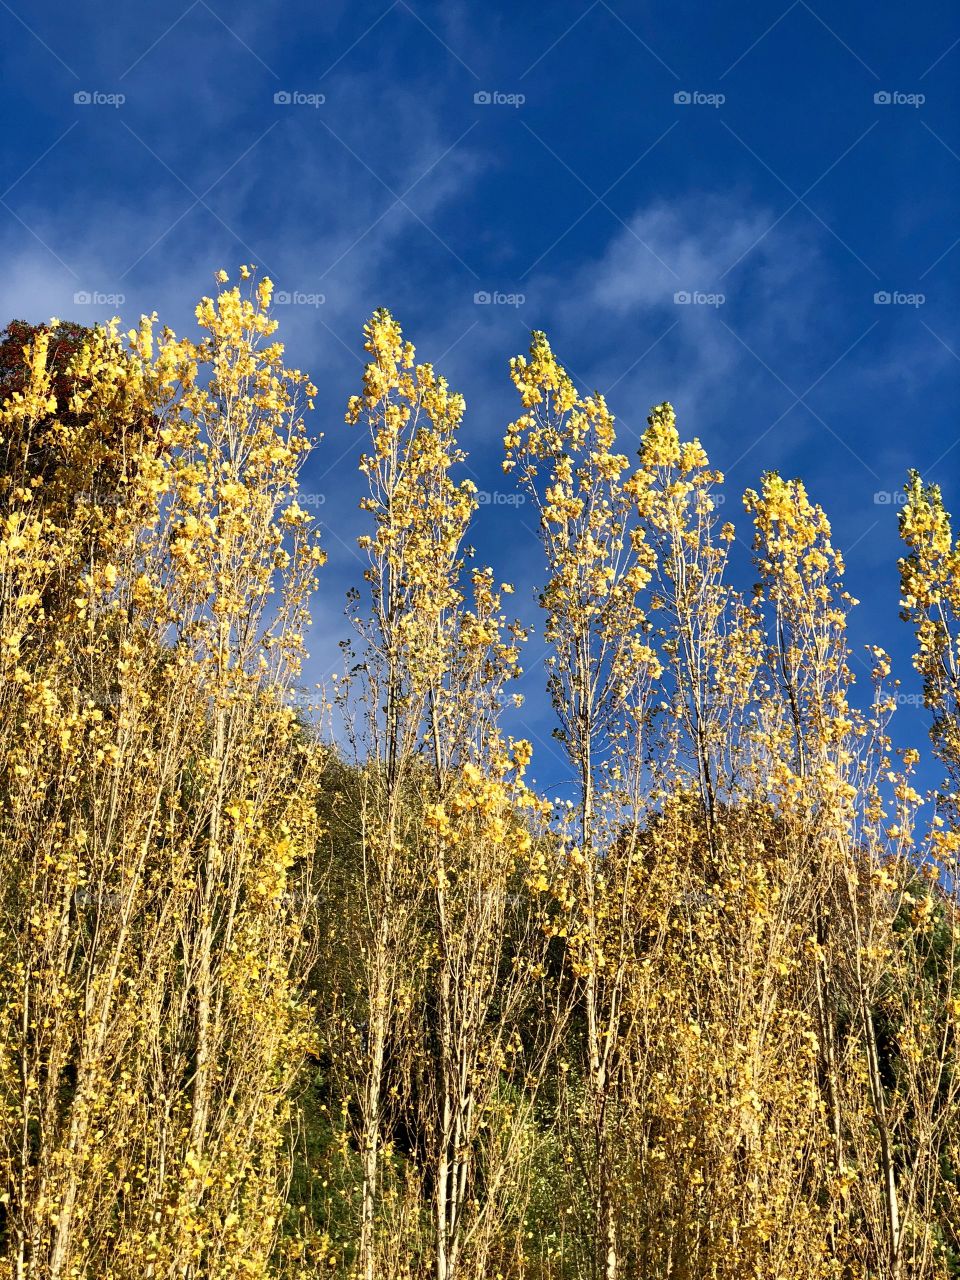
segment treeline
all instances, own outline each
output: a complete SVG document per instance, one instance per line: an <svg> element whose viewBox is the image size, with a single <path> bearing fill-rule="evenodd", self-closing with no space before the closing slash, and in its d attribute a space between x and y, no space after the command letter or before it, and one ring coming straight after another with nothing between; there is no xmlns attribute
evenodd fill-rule
<svg viewBox="0 0 960 1280"><path fill-rule="evenodd" d="M506 606L511 587L473 561L465 540L479 505L457 440L465 404L379 310L364 329L368 365L346 422L370 438L359 468L366 569L349 599L343 670L310 715L303 712L304 639L325 556L297 495L315 386L287 363L270 314L271 284L247 269L198 305L195 342L144 319L137 330L10 324L0 345L0 1258L11 1280L327 1277L389 1280L943 1280L960 1275L960 903L960 551L937 489L911 475L901 516L903 618L912 626L932 731L929 760L890 743L897 684L885 653L871 648L872 696L853 700L842 562L825 515L797 481L769 474L743 496L757 585L746 599L728 581L735 527L717 517L719 476L665 403L653 408L636 457L623 455L603 396L581 396L540 333L509 368L521 404L504 437L504 483L519 485L538 517L544 678L571 784L562 802L526 780L533 749L506 729L529 638ZM917 774L945 781L923 796Z"/></svg>

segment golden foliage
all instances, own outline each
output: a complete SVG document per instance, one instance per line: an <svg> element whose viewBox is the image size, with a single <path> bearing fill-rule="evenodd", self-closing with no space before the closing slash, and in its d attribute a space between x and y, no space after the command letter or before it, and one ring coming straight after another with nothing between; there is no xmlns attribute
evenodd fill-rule
<svg viewBox="0 0 960 1280"><path fill-rule="evenodd" d="M902 594L945 783L929 808L919 751L894 752L889 724L897 702L889 658L874 648L870 705L855 700L842 563L826 517L799 481L768 475L745 495L758 582L748 600L728 580L737 531L718 517L722 478L666 402L653 408L631 464L603 396L581 394L540 332L509 367L522 412L505 433L503 471L520 485L539 517L546 674L573 798L545 798L528 779L533 747L507 731L527 630L503 612L512 588L472 561L466 538L480 506L458 440L466 405L380 309L365 327L367 366L345 418L369 434L361 461L364 582L349 598L356 637L325 713L329 742L293 708L322 551L297 493L315 387L284 360L267 281L247 267L197 306L198 339L179 338L151 317L123 337L116 323L87 333L67 369L68 405L56 403L49 328L22 351L22 380L0 408L0 894L0 1259L15 1280L343 1276L374 1280L608 1280L660 1276L676 1280L947 1280L960 1266L958 801L960 552L938 490L911 477L902 514Z"/></svg>

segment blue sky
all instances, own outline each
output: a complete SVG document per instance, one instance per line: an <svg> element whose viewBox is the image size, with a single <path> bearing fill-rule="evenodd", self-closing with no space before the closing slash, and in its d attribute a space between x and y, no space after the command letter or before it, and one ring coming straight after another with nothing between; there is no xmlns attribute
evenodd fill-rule
<svg viewBox="0 0 960 1280"><path fill-rule="evenodd" d="M698 435L729 482L727 512L749 540L738 497L767 468L800 475L829 512L855 597L854 647L877 641L894 653L907 697L918 692L909 665L910 637L897 618L896 495L911 465L942 484L949 508L960 512L960 330L956 302L960 277L960 16L947 2L723 5L587 0L559 3L293 2L280 6L208 0L138 7L0 0L0 50L5 127L0 144L0 318L135 319L144 309L184 332L215 268L257 262L293 300L277 309L293 360L312 372L320 388L313 429L325 434L304 479L324 526L331 559L317 606L312 677L321 678L336 659L345 586L355 579L359 437L342 423L343 405L361 376L361 324L376 305L390 306L418 347L466 396L471 475L485 494L509 493L499 469L503 428L516 411L506 363L542 327L582 386L606 392L632 454L650 405L669 398L687 435ZM472 535L480 558L518 586L517 605L526 615L539 570L526 512L490 498ZM525 725L542 750L537 772L546 783L561 766L551 755L536 637L529 648ZM908 743L925 735L924 713L905 705L898 737Z"/></svg>

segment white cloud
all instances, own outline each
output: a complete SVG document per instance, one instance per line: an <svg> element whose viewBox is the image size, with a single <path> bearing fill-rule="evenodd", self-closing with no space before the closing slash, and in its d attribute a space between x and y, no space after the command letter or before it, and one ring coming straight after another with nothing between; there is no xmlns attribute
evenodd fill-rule
<svg viewBox="0 0 960 1280"><path fill-rule="evenodd" d="M736 277L728 283L723 274L755 245L763 256L763 237L772 220L767 210L743 208L726 199L693 197L671 202L659 201L636 213L614 237L596 264L589 265L580 272L580 279L588 285L591 303L620 315L629 314L644 306L672 306L676 291L725 292L736 286Z"/></svg>

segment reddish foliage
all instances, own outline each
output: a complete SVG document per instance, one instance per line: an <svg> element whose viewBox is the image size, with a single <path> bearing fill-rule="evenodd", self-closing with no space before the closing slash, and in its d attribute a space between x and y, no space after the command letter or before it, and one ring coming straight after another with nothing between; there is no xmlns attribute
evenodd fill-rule
<svg viewBox="0 0 960 1280"><path fill-rule="evenodd" d="M34 325L22 320L12 320L0 334L0 404L22 389L27 371L22 350L44 331L51 334L47 366L54 372L52 388L59 405L67 405L72 394L74 383L68 371L69 364L91 332L88 328L74 322L62 321L52 328L46 324Z"/></svg>

